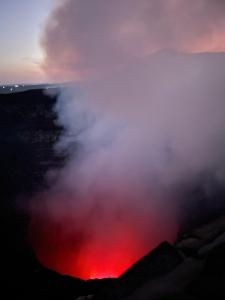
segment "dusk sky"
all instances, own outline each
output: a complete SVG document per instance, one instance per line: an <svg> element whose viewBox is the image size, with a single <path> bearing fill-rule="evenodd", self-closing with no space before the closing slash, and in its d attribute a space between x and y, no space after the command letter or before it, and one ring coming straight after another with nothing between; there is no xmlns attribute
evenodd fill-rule
<svg viewBox="0 0 225 300"><path fill-rule="evenodd" d="M157 0L135 0L111 1L95 0L91 1L77 0L70 1L44 0L22 0L18 1L12 0L1 0L0 19L1 36L0 59L0 83L15 83L78 80L99 74L104 70L109 70L125 63L163 49L173 49L184 52L225 52L225 2L221 0L176 1L172 0L167 1Z"/></svg>
<svg viewBox="0 0 225 300"><path fill-rule="evenodd" d="M37 0L33 1L27 0L1 0L0 3L1 6L0 11L0 26L1 30L0 37L0 83L23 82L40 82L45 81L44 74L40 71L39 64L42 58L42 52L39 43L39 36L43 25L51 9L52 4L54 0Z"/></svg>

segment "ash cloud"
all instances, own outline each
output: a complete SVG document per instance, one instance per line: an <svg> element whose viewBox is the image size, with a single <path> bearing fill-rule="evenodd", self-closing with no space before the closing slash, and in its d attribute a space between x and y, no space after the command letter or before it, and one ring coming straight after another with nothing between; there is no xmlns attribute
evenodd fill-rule
<svg viewBox="0 0 225 300"><path fill-rule="evenodd" d="M66 1L55 9L47 24L43 42L46 53L45 67L51 74L73 79L82 78L83 83L61 90L56 108L59 123L66 129L55 147L58 153L66 153L68 158L64 168L58 172L49 174L50 189L38 196L38 201L34 201L32 211L31 238L38 257L46 265L61 272L84 278L118 275L136 260L165 239L174 241L187 208L192 207L191 199L186 196L197 185L206 199L210 199L209 209L219 204L213 196L218 186L224 189L225 166L225 53L214 53L188 54L180 51L198 52L211 47L211 37L218 37L220 41L216 47L221 45L224 18L222 1L160 1L83 1Z"/></svg>

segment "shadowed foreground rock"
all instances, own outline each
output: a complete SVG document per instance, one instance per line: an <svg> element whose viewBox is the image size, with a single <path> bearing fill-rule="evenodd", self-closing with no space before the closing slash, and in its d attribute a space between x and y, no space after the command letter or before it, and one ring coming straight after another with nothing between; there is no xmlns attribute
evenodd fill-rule
<svg viewBox="0 0 225 300"><path fill-rule="evenodd" d="M171 245L165 241L164 243L160 244L157 248L140 260L129 269L116 281L116 285L111 289L100 292L94 299L122 299L131 295L144 284L145 284L146 280L153 280L157 278L161 278L175 269L178 265L182 263L183 259L179 252Z"/></svg>
<svg viewBox="0 0 225 300"><path fill-rule="evenodd" d="M101 290L93 299L100 300L104 299L133 300L155 300L178 299L182 300L197 299L225 299L225 216L221 216L215 220L192 231L188 234L178 240L174 246L167 243L163 243L149 254L138 262L113 283L115 287Z"/></svg>

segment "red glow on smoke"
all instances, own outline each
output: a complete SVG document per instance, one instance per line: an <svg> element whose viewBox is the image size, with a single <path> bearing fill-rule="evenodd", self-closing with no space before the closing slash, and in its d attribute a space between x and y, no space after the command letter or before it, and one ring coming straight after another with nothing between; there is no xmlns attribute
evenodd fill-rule
<svg viewBox="0 0 225 300"><path fill-rule="evenodd" d="M80 278L85 279L104 278L117 277L120 275L134 263L140 256L142 254L138 246L138 242L131 232L124 228L117 228L111 237L109 235L108 240L104 236L103 240L85 240L78 234L67 236L62 227L62 224L50 224L50 222L43 223L43 220L39 220L42 222L33 222L31 228L32 238L32 242L38 258L43 265L47 267L55 270L63 274L68 274Z"/></svg>
<svg viewBox="0 0 225 300"><path fill-rule="evenodd" d="M115 222L110 221L109 226L103 222L101 227L93 223L96 217L87 218L85 223L78 224L73 220L69 218L69 214L64 214L64 218L60 217L55 219L45 213L33 214L31 223L29 228L31 241L38 260L46 267L60 273L87 280L88 279L118 277L138 260L165 239L173 241L175 231L173 226L169 229L166 223L161 227L163 221L160 223L158 219L154 219L150 217L152 223L149 230L139 226L141 219L136 213L127 212L123 219L115 219Z"/></svg>
<svg viewBox="0 0 225 300"><path fill-rule="evenodd" d="M138 259L137 246L133 245L134 241L129 233L121 228L120 232L118 231L114 241L109 244L107 248L97 242L91 243L86 245L78 256L75 264L76 266L74 270L75 274L73 274L85 279L103 278L112 277L117 277L123 273L127 269Z"/></svg>

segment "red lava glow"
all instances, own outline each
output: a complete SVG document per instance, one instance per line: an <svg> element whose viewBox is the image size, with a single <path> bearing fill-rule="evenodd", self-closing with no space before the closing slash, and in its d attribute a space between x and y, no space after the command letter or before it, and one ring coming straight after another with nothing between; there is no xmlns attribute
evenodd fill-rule
<svg viewBox="0 0 225 300"><path fill-rule="evenodd" d="M103 204L95 209L90 210L89 214L83 215L81 205L79 206L79 210L75 210L67 205L66 201L60 201L62 206L56 208L56 198L55 201L47 200L48 206L41 207L41 209L33 211L31 215L31 222L29 228L29 235L33 248L38 259L42 265L57 272L86 280L98 278L110 278L118 277L137 261L164 240L174 241L176 233L176 229L173 223L165 216L161 215L160 219L155 215L150 213L143 208L140 213L135 207L127 207L123 211L122 215L116 211L114 206L109 208L109 203L103 208ZM109 202L115 204L115 198Z"/></svg>
<svg viewBox="0 0 225 300"><path fill-rule="evenodd" d="M83 279L108 278L118 277L139 259L160 243L166 236L155 235L154 240L144 244L140 237L140 232L135 230L135 226L119 225L114 227L110 234L105 233L102 237L93 238L86 233L82 234L76 232L76 230L67 233L65 227L65 222L54 222L41 218L33 218L30 228L30 234L32 243L38 259L43 265L60 273Z"/></svg>

